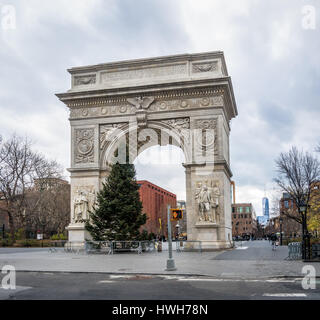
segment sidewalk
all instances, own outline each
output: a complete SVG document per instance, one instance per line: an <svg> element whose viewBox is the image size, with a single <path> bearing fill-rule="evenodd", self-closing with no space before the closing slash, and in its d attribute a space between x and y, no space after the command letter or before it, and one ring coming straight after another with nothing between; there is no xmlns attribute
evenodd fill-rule
<svg viewBox="0 0 320 320"><path fill-rule="evenodd" d="M128 274L132 273L151 274L161 274L200 275L218 278L257 279L280 277L303 277L302 267L308 264L314 266L319 277L320 275L320 263L304 263L300 261L289 261L285 260L287 248L283 247L268 257L250 256L250 250L244 250L238 249L215 252L205 252L201 253L195 252L174 252L173 255L177 269L176 271L165 271L168 255L167 251L161 252L143 253L139 255L136 253L122 253L111 255L100 255L94 254L90 255L70 253L65 253L61 248L56 252L52 253L47 249L40 249L37 251L28 248L10 253L10 250L4 251L0 247L0 268L7 264L12 265L19 271L64 272L80 272L115 273Z"/></svg>

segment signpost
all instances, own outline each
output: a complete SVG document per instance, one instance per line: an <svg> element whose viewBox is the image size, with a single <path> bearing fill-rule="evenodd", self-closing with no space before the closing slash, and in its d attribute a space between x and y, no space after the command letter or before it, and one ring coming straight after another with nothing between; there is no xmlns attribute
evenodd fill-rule
<svg viewBox="0 0 320 320"><path fill-rule="evenodd" d="M174 260L172 254L172 241L171 226L170 212L171 213L170 207L171 209L170 205L168 205L167 209L167 213L168 231L168 245L169 257L167 260L167 268L164 270L169 271L175 271L176 269Z"/></svg>

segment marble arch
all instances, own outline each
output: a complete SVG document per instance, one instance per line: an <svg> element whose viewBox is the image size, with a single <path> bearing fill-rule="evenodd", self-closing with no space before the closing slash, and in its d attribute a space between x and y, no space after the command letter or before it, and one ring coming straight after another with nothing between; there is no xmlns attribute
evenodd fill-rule
<svg viewBox="0 0 320 320"><path fill-rule="evenodd" d="M228 74L223 52L218 52L179 55L124 61L88 66L72 68L67 71L71 74L71 89L56 96L70 109L71 141L71 165L69 169L71 176L71 222L68 228L70 243L81 246L89 236L86 232L79 216L94 203L95 194L101 187L103 179L109 174L109 165L114 159L114 151L121 146L128 144L130 159L133 163L136 156L149 146L172 144L179 146L185 154L186 192L186 206L188 218L187 231L189 240L201 241L203 249L225 248L231 246L231 208L230 181L231 175L229 149L230 120L238 115L230 76ZM75 213L75 207L79 217Z"/></svg>

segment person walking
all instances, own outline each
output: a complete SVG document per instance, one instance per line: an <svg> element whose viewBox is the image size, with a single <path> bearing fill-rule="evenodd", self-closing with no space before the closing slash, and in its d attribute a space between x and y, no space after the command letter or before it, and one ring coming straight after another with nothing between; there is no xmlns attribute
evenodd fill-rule
<svg viewBox="0 0 320 320"><path fill-rule="evenodd" d="M273 233L270 237L270 239L272 242L272 250L276 250L277 243L278 239L276 234Z"/></svg>

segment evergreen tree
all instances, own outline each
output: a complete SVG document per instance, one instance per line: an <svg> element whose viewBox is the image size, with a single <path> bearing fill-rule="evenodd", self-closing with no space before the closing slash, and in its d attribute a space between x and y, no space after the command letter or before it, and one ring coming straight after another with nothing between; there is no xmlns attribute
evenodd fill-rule
<svg viewBox="0 0 320 320"><path fill-rule="evenodd" d="M98 192L96 205L90 213L90 220L86 222L85 227L90 233L93 239L97 241L110 240L141 240L144 236L139 232L140 227L146 223L146 214L142 213L142 202L140 201L139 188L135 178L135 170L134 165L129 163L123 164L116 163L112 166L112 170L103 185L102 191Z"/></svg>

